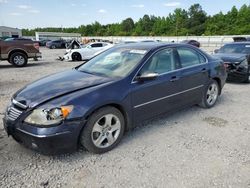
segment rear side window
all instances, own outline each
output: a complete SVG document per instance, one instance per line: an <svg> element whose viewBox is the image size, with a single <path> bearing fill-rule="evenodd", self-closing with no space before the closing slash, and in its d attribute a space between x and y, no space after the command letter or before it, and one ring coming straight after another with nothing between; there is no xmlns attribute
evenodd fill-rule
<svg viewBox="0 0 250 188"><path fill-rule="evenodd" d="M102 43L94 43L96 44L92 44L91 47L102 47L103 46Z"/></svg>
<svg viewBox="0 0 250 188"><path fill-rule="evenodd" d="M191 49L185 48L178 48L177 51L179 55L180 61L183 68L197 65L201 64L206 62L205 56L204 58L202 55L195 51Z"/></svg>

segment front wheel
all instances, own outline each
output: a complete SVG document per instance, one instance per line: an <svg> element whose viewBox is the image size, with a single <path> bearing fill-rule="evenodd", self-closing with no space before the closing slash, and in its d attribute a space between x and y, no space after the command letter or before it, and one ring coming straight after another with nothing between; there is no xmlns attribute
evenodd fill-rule
<svg viewBox="0 0 250 188"><path fill-rule="evenodd" d="M202 98L202 102L200 104L201 107L205 108L209 108L213 107L216 103L218 98L220 89L217 81L213 80L211 80L206 88Z"/></svg>
<svg viewBox="0 0 250 188"><path fill-rule="evenodd" d="M125 123L124 118L121 112L117 109L113 107L105 107L98 110L94 113L92 114L84 128L80 136L80 142L87 150L91 152L100 154L111 150L116 146L118 145L121 140L124 133L125 127Z"/></svg>
<svg viewBox="0 0 250 188"><path fill-rule="evenodd" d="M72 57L72 61L81 61L82 59L80 54L76 52L73 53L71 59Z"/></svg>

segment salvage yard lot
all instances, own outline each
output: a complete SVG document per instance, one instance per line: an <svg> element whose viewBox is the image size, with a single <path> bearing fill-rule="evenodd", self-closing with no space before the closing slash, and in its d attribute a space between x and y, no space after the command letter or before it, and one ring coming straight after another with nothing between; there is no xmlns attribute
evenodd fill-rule
<svg viewBox="0 0 250 188"><path fill-rule="evenodd" d="M71 154L55 156L44 156L23 147L7 136L0 120L0 187L101 187L250 187L250 102L249 98L250 90L250 84L239 84L227 83L217 104L214 108L206 110L196 106L176 113L170 116L162 116L154 120L145 123L141 126L126 134L119 146L110 152L101 155L97 155L81 150ZM2 119L6 107L14 93L25 85L37 79L56 72L71 69L82 62L66 62L56 61L57 56L62 55L65 50L55 50L41 49L44 58L36 62L30 60L26 68L15 68L6 62L0 62L0 119Z"/></svg>

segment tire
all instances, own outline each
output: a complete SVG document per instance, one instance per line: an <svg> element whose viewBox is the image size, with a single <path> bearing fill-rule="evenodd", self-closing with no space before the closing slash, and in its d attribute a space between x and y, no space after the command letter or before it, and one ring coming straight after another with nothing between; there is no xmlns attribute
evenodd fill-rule
<svg viewBox="0 0 250 188"><path fill-rule="evenodd" d="M205 89L202 99L202 101L199 105L204 108L212 108L216 103L219 96L220 90L220 88L217 81L215 80L211 80Z"/></svg>
<svg viewBox="0 0 250 188"><path fill-rule="evenodd" d="M91 115L86 124L80 136L80 144L90 152L94 153L99 154L107 152L111 150L118 145L122 138L124 133L125 127L125 123L124 118L121 112L117 109L113 107L105 107L98 110Z"/></svg>
<svg viewBox="0 0 250 188"><path fill-rule="evenodd" d="M80 53L76 52L75 52L71 55L72 61L82 61L82 59Z"/></svg>
<svg viewBox="0 0 250 188"><path fill-rule="evenodd" d="M14 52L14 53L10 55L9 62L13 65L17 67L23 67L27 65L28 59L26 55L24 53L20 52Z"/></svg>
<svg viewBox="0 0 250 188"><path fill-rule="evenodd" d="M53 45L52 44L51 49L56 49L56 47L57 46Z"/></svg>

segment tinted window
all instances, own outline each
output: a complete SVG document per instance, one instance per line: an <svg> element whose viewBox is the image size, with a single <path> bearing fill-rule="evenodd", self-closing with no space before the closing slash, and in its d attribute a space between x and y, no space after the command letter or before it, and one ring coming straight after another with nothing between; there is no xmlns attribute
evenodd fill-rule
<svg viewBox="0 0 250 188"><path fill-rule="evenodd" d="M206 62L206 59L198 53L191 49L185 48L180 48L178 49L177 49L180 59L181 64L183 68L196 65Z"/></svg>
<svg viewBox="0 0 250 188"><path fill-rule="evenodd" d="M102 47L103 46L102 43L94 43L96 44L92 44L91 47Z"/></svg>
<svg viewBox="0 0 250 188"><path fill-rule="evenodd" d="M175 54L174 49L166 49L158 52L149 59L149 60L142 69L141 72L141 74L149 72L150 73L156 73L161 74L169 72L173 70L175 70L176 66L175 65Z"/></svg>

